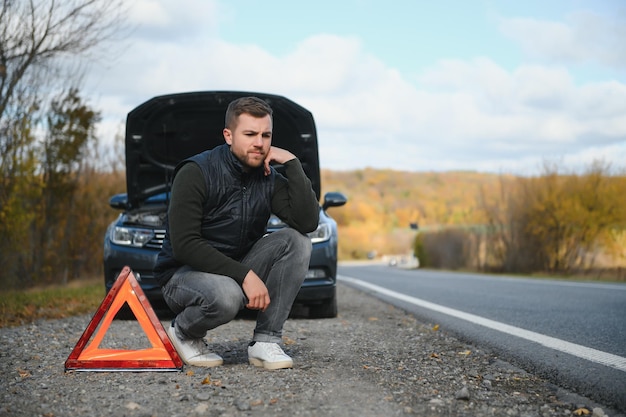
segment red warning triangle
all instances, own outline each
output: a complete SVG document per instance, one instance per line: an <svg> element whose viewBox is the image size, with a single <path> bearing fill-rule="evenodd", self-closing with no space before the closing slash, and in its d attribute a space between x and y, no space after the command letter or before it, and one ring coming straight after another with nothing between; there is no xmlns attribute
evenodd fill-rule
<svg viewBox="0 0 626 417"><path fill-rule="evenodd" d="M169 371L182 370L183 363L172 344L148 300L129 267L124 267L65 363L65 370L100 371L126 370L131 371ZM99 346L116 314L125 303L130 307L153 347L135 350L100 349ZM88 342L100 324L100 327L90 343Z"/></svg>

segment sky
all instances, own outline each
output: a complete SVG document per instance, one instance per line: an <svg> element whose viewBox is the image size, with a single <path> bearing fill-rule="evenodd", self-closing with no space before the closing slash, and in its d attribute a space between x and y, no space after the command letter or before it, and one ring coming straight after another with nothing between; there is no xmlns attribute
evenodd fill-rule
<svg viewBox="0 0 626 417"><path fill-rule="evenodd" d="M615 169L626 169L626 2L619 0L543 0L539 1L451 0L320 0L305 2L289 0L128 0L128 17L132 32L89 70L84 88L89 104L101 112L100 136L106 143L122 132L126 114L135 107L158 94L211 90L239 90L283 95L312 111L317 125L321 168L330 170L389 169L404 171L471 171L536 175L550 165L566 170L585 171L596 161Z"/></svg>

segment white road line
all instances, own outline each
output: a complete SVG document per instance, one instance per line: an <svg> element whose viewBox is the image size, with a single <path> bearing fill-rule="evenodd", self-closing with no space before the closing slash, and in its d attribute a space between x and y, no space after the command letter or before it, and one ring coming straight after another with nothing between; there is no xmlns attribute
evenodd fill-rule
<svg viewBox="0 0 626 417"><path fill-rule="evenodd" d="M583 346L499 322L482 317L443 306L403 294L354 278L342 275L338 275L339 281L344 281L369 290L395 298L402 301L435 311L495 330L521 338L529 341L538 343L549 348L625 372L626 372L626 358L616 355Z"/></svg>

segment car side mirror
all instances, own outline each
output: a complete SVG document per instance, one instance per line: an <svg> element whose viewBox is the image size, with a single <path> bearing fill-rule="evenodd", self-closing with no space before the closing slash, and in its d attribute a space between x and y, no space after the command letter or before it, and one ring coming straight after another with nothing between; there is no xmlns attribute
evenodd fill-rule
<svg viewBox="0 0 626 417"><path fill-rule="evenodd" d="M111 207L115 209L123 210L127 209L128 203L128 201L127 194L123 193L124 194L117 194L111 197L109 201L110 208Z"/></svg>
<svg viewBox="0 0 626 417"><path fill-rule="evenodd" d="M322 207L325 210L330 207L337 207L342 206L347 203L347 199L342 193L336 192L329 192L324 195L324 201Z"/></svg>

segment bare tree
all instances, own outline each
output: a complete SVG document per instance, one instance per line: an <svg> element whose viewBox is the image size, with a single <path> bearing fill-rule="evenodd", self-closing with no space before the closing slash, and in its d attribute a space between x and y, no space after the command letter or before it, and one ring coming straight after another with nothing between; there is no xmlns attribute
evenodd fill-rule
<svg viewBox="0 0 626 417"><path fill-rule="evenodd" d="M41 176L44 171L41 158L43 144L42 133L52 98L63 92L79 88L83 72L92 64L105 57L107 46L126 37L127 31L124 0L0 0L0 263L6 266L0 273L0 283L3 276L12 272L23 275L24 269L10 266L15 264L15 252L20 247L14 242L24 242L23 238L32 223L33 208L38 207L42 189Z"/></svg>
<svg viewBox="0 0 626 417"><path fill-rule="evenodd" d="M22 96L30 92L31 97L36 97L38 92L49 87L49 83L56 81L64 76L62 67L71 58L85 58L92 54L96 46L100 46L119 37L125 26L124 12L122 0L0 0L0 121L3 121L7 109L16 104L13 100L16 94Z"/></svg>
<svg viewBox="0 0 626 417"><path fill-rule="evenodd" d="M5 176L14 170L15 164L20 164L11 157L32 146L32 141L21 141L22 135L15 135L15 125L36 124L42 113L41 103L50 102L47 98L71 87L79 87L80 69L87 65L88 59L104 54L106 49L98 48L123 37L126 30L123 0L0 0L0 174Z"/></svg>

